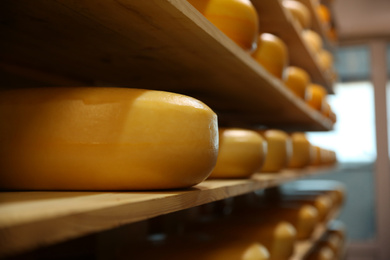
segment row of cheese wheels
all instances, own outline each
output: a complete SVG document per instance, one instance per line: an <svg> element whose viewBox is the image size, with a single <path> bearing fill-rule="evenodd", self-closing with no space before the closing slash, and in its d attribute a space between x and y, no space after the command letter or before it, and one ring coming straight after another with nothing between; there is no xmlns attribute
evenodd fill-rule
<svg viewBox="0 0 390 260"><path fill-rule="evenodd" d="M301 169L308 166L330 165L336 163L336 155L333 151L316 146L310 143L303 132L296 132L289 134L283 131L272 129L259 131L244 129L219 129L219 153L216 165L210 176L212 178L239 178L248 177L257 172L270 173L276 173L286 168L290 168Z"/></svg>
<svg viewBox="0 0 390 260"><path fill-rule="evenodd" d="M62 190L93 190L164 189L190 187L206 179L214 168L213 177L246 177L258 170L266 157L263 171L279 171L289 160L292 167L305 166L298 160L309 159L309 142L300 134L292 135L292 158L288 160L287 135L279 131L266 131L263 139L259 133L248 130L222 130L218 133L217 116L210 108L196 99L183 95L159 91L119 88L76 87L72 88L39 88L4 90L0 98L0 143L0 167L2 171L0 182L0 189ZM319 149L318 156L311 164L320 164L323 153ZM268 142L268 149L265 153L265 144L264 139Z"/></svg>
<svg viewBox="0 0 390 260"><path fill-rule="evenodd" d="M302 68L294 66L288 66L288 49L285 43L277 36L269 33L258 33L258 19L256 10L249 0L189 0L199 11L223 32L244 49L251 53L252 57L272 75L282 80L285 86L300 98L304 99L310 106L322 112L325 116L330 117L332 121L335 121L335 116L326 100L326 90L321 86L317 84L312 84L309 74ZM333 72L333 57L331 53L323 48L323 42L319 34L309 29L305 29L302 33L302 38L306 43L321 67L328 74ZM308 28L310 24L310 13L302 3L294 0L284 0L283 5L299 22L303 28Z"/></svg>
<svg viewBox="0 0 390 260"><path fill-rule="evenodd" d="M297 243L311 239L317 228L325 226L329 223L332 217L332 212L340 206L340 202L332 194L343 197L343 190L338 187L330 189L301 191L294 194L284 194L278 201L274 201L267 204L254 203L241 205L242 200L239 201L240 205L228 215L199 221L194 223L178 234L167 235L156 245L155 241L143 241L135 247L130 247L132 257L143 259L200 259L211 260L264 259L287 260L295 253ZM327 258L312 258L317 255L312 253L311 259L336 259L328 257L338 254L341 242L344 238L345 231L343 226L333 226L334 234L330 239L324 238L320 245L328 246Z"/></svg>

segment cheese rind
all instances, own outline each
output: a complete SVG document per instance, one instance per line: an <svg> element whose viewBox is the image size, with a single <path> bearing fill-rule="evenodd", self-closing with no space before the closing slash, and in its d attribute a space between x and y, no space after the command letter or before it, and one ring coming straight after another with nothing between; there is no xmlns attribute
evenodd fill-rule
<svg viewBox="0 0 390 260"><path fill-rule="evenodd" d="M3 91L0 98L0 120L5 123L0 125L0 164L2 171L0 188L8 189L55 190L91 190L162 189L188 187L203 181L209 175L215 164L218 151L217 115L201 101L182 95L159 91L118 88L85 88L50 88Z"/></svg>

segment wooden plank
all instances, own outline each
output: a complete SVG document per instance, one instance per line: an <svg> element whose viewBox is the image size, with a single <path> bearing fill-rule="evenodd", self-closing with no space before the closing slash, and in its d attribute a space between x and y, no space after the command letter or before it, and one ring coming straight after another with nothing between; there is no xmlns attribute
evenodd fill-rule
<svg viewBox="0 0 390 260"><path fill-rule="evenodd" d="M286 170L277 174L255 174L252 179L230 180L208 180L189 189L169 191L137 192L24 192L0 192L0 257L6 256L27 251L41 247L97 232L102 231L169 213L246 193L260 189L274 186L297 179L329 171L333 167L315 168L310 167L300 171Z"/></svg>
<svg viewBox="0 0 390 260"><path fill-rule="evenodd" d="M284 10L280 0L269 1L259 0L252 0L252 2L258 11L260 19L260 29L262 32L266 32L274 34L278 36L287 44L289 51L289 56L290 64L305 69L310 75L313 82L324 86L328 91L328 93L334 94L333 87L333 82L330 75L321 69L315 57L301 37L301 28L294 20L292 16L285 10Z"/></svg>
<svg viewBox="0 0 390 260"><path fill-rule="evenodd" d="M151 1L105 0L98 3L92 0L74 1L58 0L54 1L38 0L33 2L25 0L16 2L10 0L3 2L0 14L4 22L0 24L0 31L6 40L0 41L0 64L5 64L0 69L3 75L5 68L28 68L27 73L23 69L13 70L18 78L24 73L35 80L41 78L55 85L67 85L71 82L84 82L89 85L130 87L163 90L189 95L202 100L220 115L221 122L244 125L292 128L309 131L323 130L331 130L332 124L324 117L315 111L310 110L303 102L291 94L280 81L270 75L260 65L209 22L186 1L178 0L155 0ZM16 83L16 87L26 87L25 82L11 79L1 84L3 88ZM54 79L43 75L56 75ZM240 116L247 113L249 119ZM34 74L29 71L43 72Z"/></svg>

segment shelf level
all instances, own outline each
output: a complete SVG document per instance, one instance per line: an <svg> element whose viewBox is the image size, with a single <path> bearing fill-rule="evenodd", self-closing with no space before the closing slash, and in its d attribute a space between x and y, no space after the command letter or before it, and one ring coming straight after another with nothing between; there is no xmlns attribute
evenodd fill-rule
<svg viewBox="0 0 390 260"><path fill-rule="evenodd" d="M26 0L17 2L11 1L4 2L0 12L3 21L0 25L0 32L7 37L0 44L0 74L4 80L1 87L24 87L29 86L28 82L20 79L23 75L32 79L31 86L37 86L41 78L48 85L67 85L72 84L83 85L114 86L165 90L190 95L203 101L218 113L221 122L225 125L256 127L264 126L306 131L326 131L332 129L332 123L318 112L311 109L301 100L292 95L281 82L265 71L260 65L209 22L185 0L132 1L120 0L105 0L98 3L92 0L80 1L49 1L39 0L32 3Z"/></svg>
<svg viewBox="0 0 390 260"><path fill-rule="evenodd" d="M304 177L329 171L334 167L327 167L323 168L309 168L299 171L286 170L278 174L255 174L252 179L232 180L208 180L187 190L146 192L0 192L0 257L23 252L97 232L148 219L157 216L235 196L261 189L275 186Z"/></svg>
<svg viewBox="0 0 390 260"><path fill-rule="evenodd" d="M330 76L322 70L314 55L310 50L304 41L301 35L301 28L294 20L292 16L285 10L279 0L268 1L260 0L252 0L252 2L258 11L260 20L260 29L262 32L266 32L274 34L280 37L285 42L288 47L290 64L305 69L310 75L312 81L325 87L329 93L334 94L333 85L333 81Z"/></svg>

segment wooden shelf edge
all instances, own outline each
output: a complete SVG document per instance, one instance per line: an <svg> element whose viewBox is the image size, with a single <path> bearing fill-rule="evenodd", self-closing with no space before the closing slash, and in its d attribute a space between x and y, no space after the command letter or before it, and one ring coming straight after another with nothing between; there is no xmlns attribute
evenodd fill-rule
<svg viewBox="0 0 390 260"><path fill-rule="evenodd" d="M320 168L309 168L297 171L293 170L288 170L275 174L256 174L250 179L228 180L207 180L191 188L185 190L171 191L128 192L0 192L0 257L13 255L68 240L158 216L219 200L278 185L301 178L325 172L334 167L322 167Z"/></svg>

